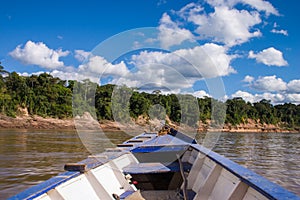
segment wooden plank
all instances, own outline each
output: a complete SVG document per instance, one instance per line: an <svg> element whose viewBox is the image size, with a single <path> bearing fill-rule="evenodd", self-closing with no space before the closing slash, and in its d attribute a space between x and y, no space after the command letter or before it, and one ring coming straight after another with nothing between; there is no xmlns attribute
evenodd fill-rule
<svg viewBox="0 0 300 200"><path fill-rule="evenodd" d="M233 191L232 192L229 198L227 199L230 200L243 199L243 198L245 195L249 186L241 181L240 181Z"/></svg>
<svg viewBox="0 0 300 200"><path fill-rule="evenodd" d="M212 169L204 182L204 183L196 193L197 193L194 199L197 200L209 199L209 197L212 191L217 180L220 175L222 168L220 165L215 165Z"/></svg>
<svg viewBox="0 0 300 200"><path fill-rule="evenodd" d="M187 189L192 189L193 186L200 171L204 162L205 157L199 153L193 165L192 166L192 167L187 178L188 180L188 185Z"/></svg>
<svg viewBox="0 0 300 200"><path fill-rule="evenodd" d="M142 140L129 140L125 143L141 143L145 141Z"/></svg>
<svg viewBox="0 0 300 200"><path fill-rule="evenodd" d="M117 147L133 147L133 144L117 144Z"/></svg>
<svg viewBox="0 0 300 200"><path fill-rule="evenodd" d="M209 198L212 200L216 200L223 199L225 200L230 199L242 199L246 192L247 188L246 184L242 183L239 178L227 170L223 168L219 177L217 181L214 186Z"/></svg>
<svg viewBox="0 0 300 200"><path fill-rule="evenodd" d="M164 173L172 171L167 167L161 163L135 163L137 164L133 164L126 166L128 167L123 168L123 172L125 173L132 174L139 174L156 173Z"/></svg>
<svg viewBox="0 0 300 200"><path fill-rule="evenodd" d="M267 200L269 199L257 191L250 187L249 187L246 194L245 195L243 199L244 200Z"/></svg>
<svg viewBox="0 0 300 200"><path fill-rule="evenodd" d="M55 189L50 190L48 193L48 197L49 195L50 199L60 200L64 200L63 196Z"/></svg>
<svg viewBox="0 0 300 200"><path fill-rule="evenodd" d="M158 173L177 172L181 171L180 170L180 167L178 162L168 163L166 164L158 162L152 162L150 163L134 163L127 166L123 168L123 172L125 173L132 174L139 174ZM188 163L182 163L183 167L183 169L185 172L190 170L192 166Z"/></svg>
<svg viewBox="0 0 300 200"><path fill-rule="evenodd" d="M86 177L89 182L93 188L95 192L99 199L111 199L111 194L108 194L108 193L98 180L95 175L92 169L91 171L89 171L86 175Z"/></svg>
<svg viewBox="0 0 300 200"><path fill-rule="evenodd" d="M67 163L66 165L65 163L64 170L69 171L77 171L83 173L86 171L86 164L74 163Z"/></svg>

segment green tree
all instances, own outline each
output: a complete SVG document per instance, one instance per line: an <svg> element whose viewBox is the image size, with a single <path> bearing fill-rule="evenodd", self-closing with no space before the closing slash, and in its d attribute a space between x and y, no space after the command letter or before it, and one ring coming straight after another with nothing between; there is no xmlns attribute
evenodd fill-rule
<svg viewBox="0 0 300 200"><path fill-rule="evenodd" d="M271 124L275 124L279 122L279 121L276 115L276 109L274 109L274 107L270 102L270 100L268 100L264 99L259 102L255 103L254 102L254 107L256 110L261 123Z"/></svg>
<svg viewBox="0 0 300 200"><path fill-rule="evenodd" d="M238 97L239 98L228 99L226 102L227 107L226 116L226 122L234 125L242 123L246 123L248 118L248 110L250 109L249 104L246 103L242 98Z"/></svg>
<svg viewBox="0 0 300 200"><path fill-rule="evenodd" d="M136 118L141 115L147 115L147 113L150 107L151 103L148 99L143 96L144 95L137 92L133 92L131 97L130 100L130 113L131 117Z"/></svg>

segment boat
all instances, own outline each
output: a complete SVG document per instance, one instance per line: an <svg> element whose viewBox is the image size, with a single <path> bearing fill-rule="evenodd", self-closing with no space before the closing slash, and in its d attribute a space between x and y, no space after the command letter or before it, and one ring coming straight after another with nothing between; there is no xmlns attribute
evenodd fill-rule
<svg viewBox="0 0 300 200"><path fill-rule="evenodd" d="M170 199L199 200L211 199L214 200L254 200L277 199L288 199L299 200L300 197L250 170L200 145L192 138L173 128L165 126L162 132L145 132L128 140L114 148L108 148L105 152L95 155L90 156L86 159L77 163L67 163L64 167L66 171L46 181L32 187L10 198L11 199L34 199L39 200L62 199L91 199L118 200L145 199L156 200L161 199L166 200Z"/></svg>

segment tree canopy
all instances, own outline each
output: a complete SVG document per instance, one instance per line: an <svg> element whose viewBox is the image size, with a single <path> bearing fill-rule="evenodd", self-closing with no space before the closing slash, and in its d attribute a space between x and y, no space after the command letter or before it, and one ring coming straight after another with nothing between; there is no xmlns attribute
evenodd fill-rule
<svg viewBox="0 0 300 200"><path fill-rule="evenodd" d="M88 80L80 82L73 80L65 81L46 73L38 75L32 75L27 77L21 76L16 72L8 73L0 63L0 114L14 117L18 115L20 108L27 109L30 115L37 115L45 117L66 118L70 118L74 115L81 115L86 111L96 114L97 119L102 120L112 120L116 119L126 121L143 115L148 117L159 111L166 114L173 122L183 122L193 126L200 120L205 123L213 118L217 119L226 113L226 118L225 123L229 123L233 125L244 123L251 119L261 123L272 124L280 124L287 127L292 128L300 127L300 105L289 103L274 105L269 101L264 99L253 104L240 98L229 99L225 102L221 102L210 97L198 98L188 95L162 94L160 90L156 90L151 93L139 92L131 88L124 86L117 86L109 84L100 86ZM213 112L215 116L211 116Z"/></svg>

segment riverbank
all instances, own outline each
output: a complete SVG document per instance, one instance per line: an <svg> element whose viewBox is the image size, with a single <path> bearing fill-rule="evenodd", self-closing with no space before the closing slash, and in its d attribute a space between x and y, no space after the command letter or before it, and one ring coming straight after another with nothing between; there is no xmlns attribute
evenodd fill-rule
<svg viewBox="0 0 300 200"><path fill-rule="evenodd" d="M96 127L100 127L108 131L116 131L120 130L116 123L110 121L98 122L94 120L89 114L86 114L81 117L73 119L68 119L46 118L39 116L33 115L35 116L19 116L15 118L2 115L0 115L0 129L21 129L44 130L67 130L84 129L82 128L89 129L93 129Z"/></svg>
<svg viewBox="0 0 300 200"><path fill-rule="evenodd" d="M13 118L8 116L0 115L0 129L26 129L49 130L73 130L78 129L93 130L97 130L97 128L101 128L104 131L118 131L130 128L136 128L133 126L127 127L123 126L116 122L112 121L105 120L99 122L95 120L86 112L84 115L80 117L78 116L73 119L44 118L40 116L25 116ZM244 132L244 133L249 132L249 133L274 132L289 133L293 132L298 133L300 130L298 129L290 129L281 127L278 125L267 124L263 124L256 122L252 120L248 120L248 122L244 124L234 125L229 124L225 124L223 128L211 128L208 123L199 123L198 132L216 132L214 131L239 133ZM138 120L139 130L150 126L144 121ZM153 127L158 122L151 122ZM173 124L175 127L176 129L176 124Z"/></svg>

